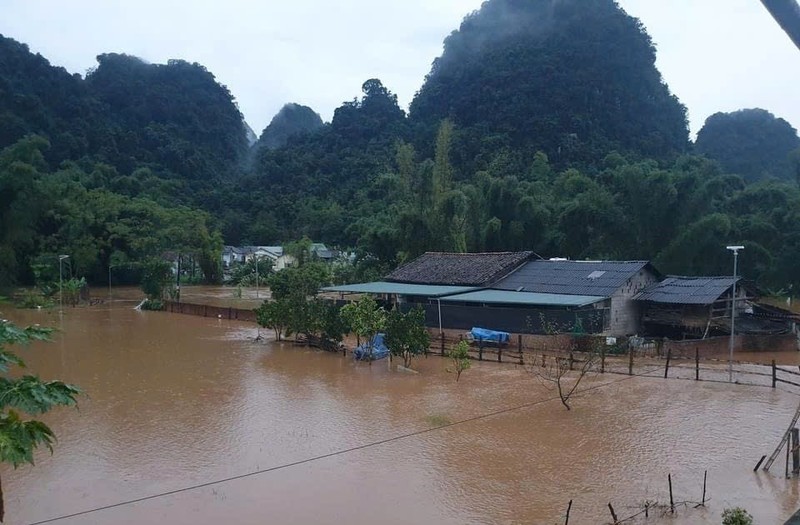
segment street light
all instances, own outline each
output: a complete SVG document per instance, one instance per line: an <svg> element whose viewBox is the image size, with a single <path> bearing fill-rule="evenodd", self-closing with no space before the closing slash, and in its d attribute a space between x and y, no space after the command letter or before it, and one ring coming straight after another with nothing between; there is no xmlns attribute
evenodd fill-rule
<svg viewBox="0 0 800 525"><path fill-rule="evenodd" d="M736 302L736 290L737 272L738 254L739 250L743 250L745 246L738 245L734 246L727 246L726 249L731 250L734 256L733 277L731 308L731 326L729 344L729 382L732 382L733 368L732 370L735 335L735 324Z"/></svg>
<svg viewBox="0 0 800 525"><path fill-rule="evenodd" d="M255 265L256 285L256 298L259 298L259 285L258 264L258 258L257 253L254 257L255 261Z"/></svg>
<svg viewBox="0 0 800 525"><path fill-rule="evenodd" d="M63 311L63 261L70 257L67 255L59 255L58 260L59 258L59 289L60 303L60 307Z"/></svg>

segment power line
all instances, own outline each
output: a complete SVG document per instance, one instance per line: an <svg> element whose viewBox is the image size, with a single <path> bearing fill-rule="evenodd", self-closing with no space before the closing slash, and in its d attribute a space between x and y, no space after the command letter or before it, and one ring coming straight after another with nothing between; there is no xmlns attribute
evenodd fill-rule
<svg viewBox="0 0 800 525"><path fill-rule="evenodd" d="M185 487L90 509L30 523L27 525L40 525L120 507L225 483L289 468L393 442L460 425L535 406L559 399L558 397L551 397L483 414L458 421L403 434L329 453L316 456L247 473ZM650 370L616 380L589 387L580 392L587 392L601 388L633 378L643 376L661 367L659 366Z"/></svg>

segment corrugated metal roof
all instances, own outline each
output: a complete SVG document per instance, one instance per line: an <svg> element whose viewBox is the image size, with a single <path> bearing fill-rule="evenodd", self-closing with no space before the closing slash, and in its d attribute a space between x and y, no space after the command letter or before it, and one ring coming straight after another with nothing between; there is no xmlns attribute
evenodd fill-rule
<svg viewBox="0 0 800 525"><path fill-rule="evenodd" d="M650 286L638 294L634 299L658 303L706 305L712 304L728 291L733 286L733 277L693 277L669 276L659 283ZM737 282L742 279L737 278Z"/></svg>
<svg viewBox="0 0 800 525"><path fill-rule="evenodd" d="M448 296L441 299L442 302L490 303L495 304L507 304L572 307L581 307L603 301L607 297L595 296L568 295L510 291L489 289Z"/></svg>
<svg viewBox="0 0 800 525"><path fill-rule="evenodd" d="M595 296L609 297L640 271L648 267L650 271L657 274L648 261L590 261L534 260L528 262L516 271L493 286L498 289L540 293Z"/></svg>
<svg viewBox="0 0 800 525"><path fill-rule="evenodd" d="M440 297L445 295L463 293L475 290L475 287L435 285L426 285L388 282L381 281L377 282L372 282L329 287L323 289L323 291L346 293L362 293L383 294L414 295L430 297Z"/></svg>
<svg viewBox="0 0 800 525"><path fill-rule="evenodd" d="M454 253L429 252L396 269L384 278L388 281L422 284L450 285L459 286L486 286L503 277L518 267L526 261L536 256L532 251L522 252Z"/></svg>

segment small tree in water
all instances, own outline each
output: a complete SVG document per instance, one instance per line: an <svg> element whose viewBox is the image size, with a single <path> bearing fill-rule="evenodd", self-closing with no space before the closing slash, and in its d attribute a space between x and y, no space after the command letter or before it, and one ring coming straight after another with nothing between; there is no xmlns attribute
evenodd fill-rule
<svg viewBox="0 0 800 525"><path fill-rule="evenodd" d="M7 321L0 319L0 462L10 464L17 468L20 464L34 464L33 452L42 444L52 452L55 435L47 425L40 421L26 418L26 415L37 415L42 414L57 406L74 405L79 391L76 387L57 381L43 381L31 374L13 378L8 376L10 366L25 367L24 362L14 353L8 350L7 346L15 344L26 344L33 340L48 340L50 330L38 327L19 328ZM2 486L0 480L0 521L4 520L4 507L2 497Z"/></svg>
<svg viewBox="0 0 800 525"><path fill-rule="evenodd" d="M425 327L425 311L419 305L405 314L396 308L389 312L386 323L386 335L385 342L392 355L403 357L403 366L408 368L413 357L424 353L430 344L430 336Z"/></svg>
<svg viewBox="0 0 800 525"><path fill-rule="evenodd" d="M722 525L753 525L753 518L745 509L738 507L730 509L725 509L722 514Z"/></svg>
<svg viewBox="0 0 800 525"><path fill-rule="evenodd" d="M370 363L372 360L373 344L375 335L384 329L386 322L386 312L383 308L378 306L377 302L370 296L365 296L356 302L350 303L341 308L341 316L347 324L352 332L364 339L367 345L368 354Z"/></svg>
<svg viewBox="0 0 800 525"><path fill-rule="evenodd" d="M449 372L454 372L456 375L456 381L458 382L463 371L469 369L471 366L471 362L468 356L469 343L463 340L458 343L456 347L452 349L448 352L448 356L451 360L453 367L446 370Z"/></svg>
<svg viewBox="0 0 800 525"><path fill-rule="evenodd" d="M272 329L274 331L276 340L281 341L282 335L289 323L290 307L286 299L280 299L276 301L264 301L260 307L255 310L257 322L261 327Z"/></svg>

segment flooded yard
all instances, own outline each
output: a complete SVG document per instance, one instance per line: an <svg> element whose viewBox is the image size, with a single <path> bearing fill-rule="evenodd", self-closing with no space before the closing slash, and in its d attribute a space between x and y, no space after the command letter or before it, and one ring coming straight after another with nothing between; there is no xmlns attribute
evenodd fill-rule
<svg viewBox="0 0 800 525"><path fill-rule="evenodd" d="M800 399L787 390L609 374L588 380L570 412L523 368L507 364L477 363L456 382L442 357L416 359L417 375L390 370L384 360L370 365L286 343L255 342L256 326L222 320L133 310L130 301L113 299L97 307L59 311L3 311L4 316L22 324L39 323L57 328L53 343L35 345L23 351L31 368L45 378L60 378L80 385L86 392L78 410L60 409L45 418L60 438L54 455L39 454L36 467L1 468L9 524L28 524L168 492L175 493L56 521L63 524L348 523L360 524L451 523L563 523L568 501L573 500L570 524L610 523L609 501L621 518L634 514L645 500L668 502L667 474L672 475L676 501L700 501L704 470L708 470L708 502L706 508L679 508L676 517L661 518L658 511L633 523L718 524L723 507L745 506L759 523L781 523L800 506L797 480L784 480L782 455L770 473L751 472L757 460L776 446Z"/></svg>

